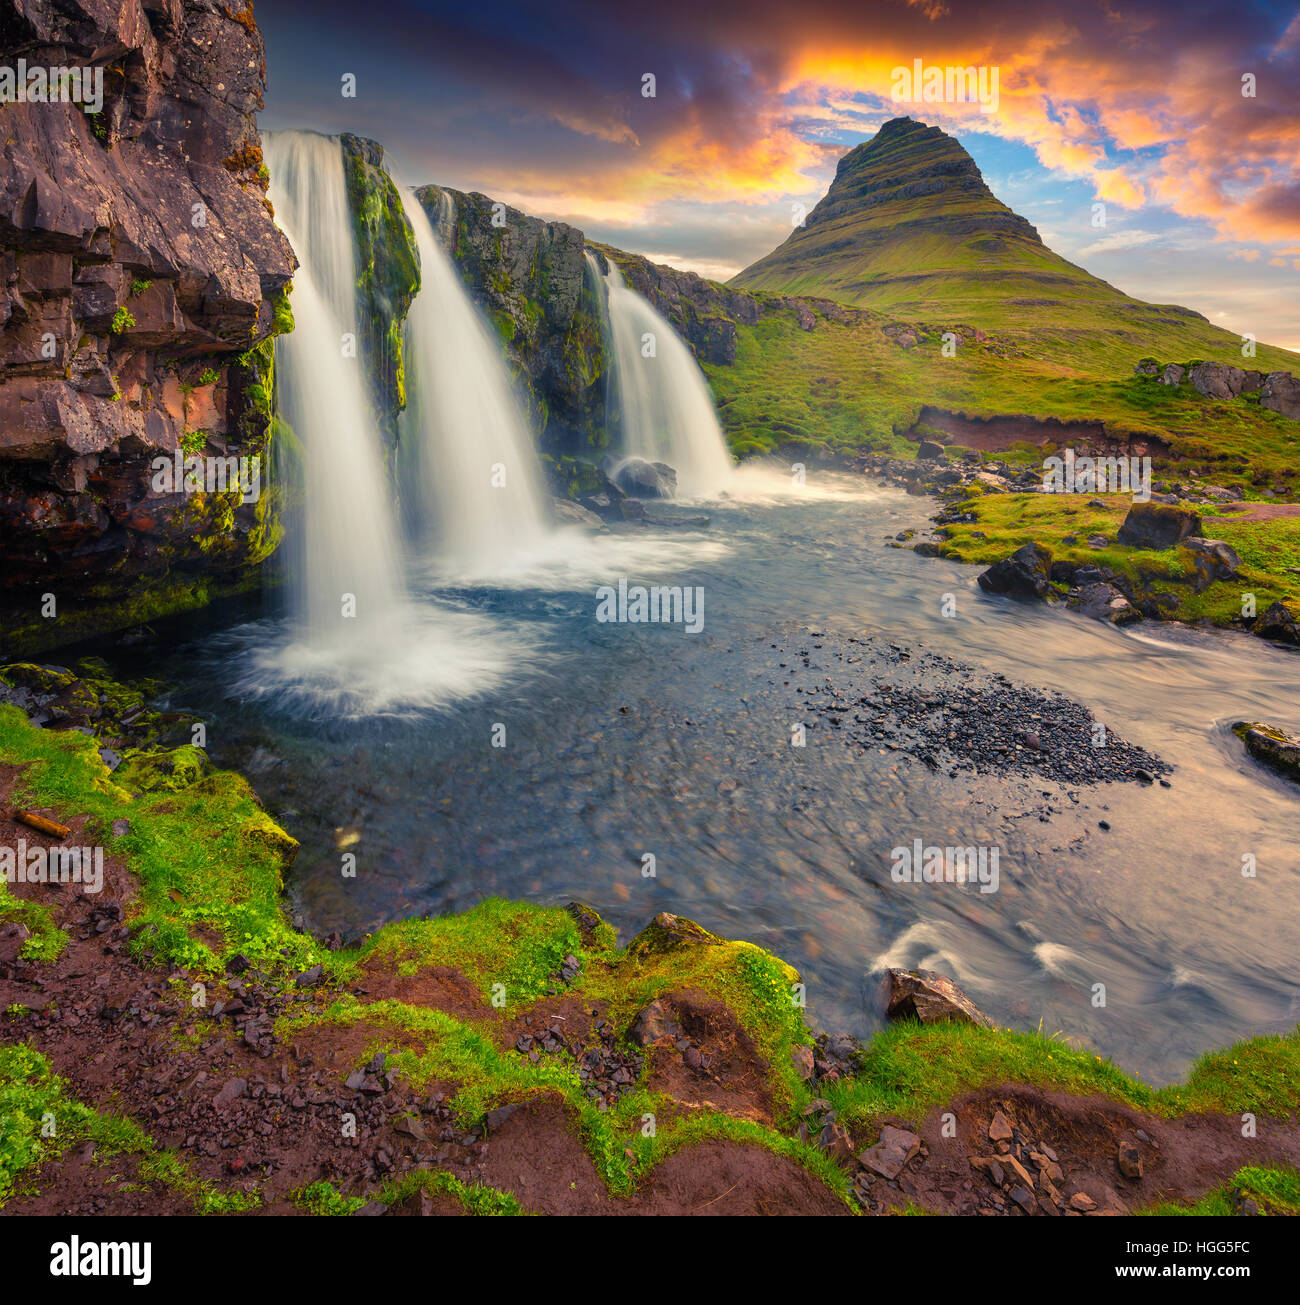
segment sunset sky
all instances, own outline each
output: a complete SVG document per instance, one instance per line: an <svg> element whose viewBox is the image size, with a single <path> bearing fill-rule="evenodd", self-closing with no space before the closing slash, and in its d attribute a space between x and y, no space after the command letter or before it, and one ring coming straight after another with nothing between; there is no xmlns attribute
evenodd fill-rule
<svg viewBox="0 0 1300 1305"><path fill-rule="evenodd" d="M792 202L814 203L826 190L838 157L890 118L905 114L948 129L971 152L995 195L1032 222L1051 247L1132 295L1191 306L1227 328L1300 350L1300 4L1174 0L1164 3L919 0L783 0L667 0L606 6L578 3L443 5L430 0L313 0L309 14L298 0L258 0L255 11L266 38L270 87L261 125L355 132L382 141L404 180L481 191L538 215L570 221L592 237L723 280L787 237ZM891 101L891 70L919 58L927 65L983 65L998 70L999 102L994 114L972 105ZM356 99L340 94L345 72L356 75ZM1106 203L1106 227L1093 227L1093 203ZM647 72L657 79L654 99L641 94ZM1246 74L1255 77L1255 96L1241 93Z"/></svg>

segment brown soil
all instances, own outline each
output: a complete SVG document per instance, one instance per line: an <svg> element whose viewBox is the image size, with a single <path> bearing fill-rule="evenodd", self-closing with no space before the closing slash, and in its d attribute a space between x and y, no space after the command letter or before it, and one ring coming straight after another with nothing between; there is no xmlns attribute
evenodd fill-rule
<svg viewBox="0 0 1300 1305"><path fill-rule="evenodd" d="M955 444L987 452L1003 451L1018 443L1068 445L1080 453L1096 456L1166 456L1169 446L1156 436L1108 429L1101 421L1063 421L1053 418L1035 418L1023 415L977 417L927 405L922 407L915 426L908 431L908 437L917 441L925 435L916 428L923 425L946 433Z"/></svg>
<svg viewBox="0 0 1300 1305"><path fill-rule="evenodd" d="M1222 1185L1242 1166L1278 1163L1300 1166L1300 1122L1259 1120L1257 1139L1242 1138L1240 1119L1196 1114L1169 1120L1133 1110L1105 1098L1082 1098L1020 1085L1005 1085L974 1092L929 1115L917 1132L924 1148L893 1183L875 1177L871 1182L871 1200L883 1209L898 1208L910 1201L927 1209L956 1214L1022 1214L1012 1202L993 1206L994 1183L971 1166L970 1158L997 1154L987 1134L993 1115L1000 1110L1026 1138L1054 1149L1064 1178L1056 1186L1066 1200L1080 1191L1096 1202L1096 1213L1133 1211L1158 1201L1189 1202ZM1116 1161L1120 1141L1134 1142L1142 1158L1142 1176L1134 1181L1122 1176ZM943 1137L944 1115L955 1114L957 1137ZM1139 1139L1139 1129L1150 1141Z"/></svg>
<svg viewBox="0 0 1300 1305"><path fill-rule="evenodd" d="M1211 509L1204 509L1208 513L1212 511L1214 516L1223 516L1235 523L1263 521L1300 516L1300 503L1266 503L1254 502L1246 505L1246 511L1238 511L1228 504L1219 505Z"/></svg>
<svg viewBox="0 0 1300 1305"><path fill-rule="evenodd" d="M685 990L663 998L690 1045L684 1048L668 1037L651 1046L648 1088L672 1097L686 1107L716 1109L739 1118L772 1124L772 1105L766 1063L728 1006L700 991Z"/></svg>

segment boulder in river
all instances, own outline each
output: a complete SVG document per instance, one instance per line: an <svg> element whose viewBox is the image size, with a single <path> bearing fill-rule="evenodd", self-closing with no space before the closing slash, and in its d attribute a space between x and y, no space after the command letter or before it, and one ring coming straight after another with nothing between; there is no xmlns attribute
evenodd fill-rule
<svg viewBox="0 0 1300 1305"><path fill-rule="evenodd" d="M1050 552L1034 541L1024 545L1010 556L996 563L978 577L978 583L986 592L1043 598L1048 593L1052 558Z"/></svg>
<svg viewBox="0 0 1300 1305"><path fill-rule="evenodd" d="M892 1021L913 1018L924 1024L943 1023L968 1023L990 1028L994 1027L993 1022L981 1012L953 980L934 971L895 969L887 970L889 988L886 1015Z"/></svg>
<svg viewBox="0 0 1300 1305"><path fill-rule="evenodd" d="M673 467L661 462L652 462L639 458L629 458L618 465L613 471L612 479L623 492L634 498L675 498L677 490L677 472Z"/></svg>
<svg viewBox="0 0 1300 1305"><path fill-rule="evenodd" d="M1252 628L1252 632L1261 637L1268 638L1295 645L1300 645L1300 623L1295 615L1281 600L1272 603L1256 621Z"/></svg>
<svg viewBox="0 0 1300 1305"><path fill-rule="evenodd" d="M1068 601L1070 606L1078 610L1081 615L1119 625L1128 624L1142 619L1142 614L1117 587L1103 579L1090 583L1076 586L1071 592Z"/></svg>
<svg viewBox="0 0 1300 1305"><path fill-rule="evenodd" d="M1300 736L1292 735L1275 726L1256 722L1237 722L1233 727L1234 732L1242 739L1248 752L1257 760L1293 780L1300 781Z"/></svg>
<svg viewBox="0 0 1300 1305"><path fill-rule="evenodd" d="M1151 549L1168 549L1193 536L1201 537L1202 529L1200 516L1191 509L1153 502L1133 504L1118 534L1119 542L1133 547Z"/></svg>

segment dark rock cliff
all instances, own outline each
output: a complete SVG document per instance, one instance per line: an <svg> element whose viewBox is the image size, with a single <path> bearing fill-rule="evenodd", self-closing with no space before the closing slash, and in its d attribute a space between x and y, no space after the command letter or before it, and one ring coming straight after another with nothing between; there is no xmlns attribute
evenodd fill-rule
<svg viewBox="0 0 1300 1305"><path fill-rule="evenodd" d="M200 603L213 593L246 584L277 541L273 494L266 490L272 390L271 334L291 324L282 296L295 262L265 199L266 176L255 119L266 86L263 44L250 10L213 0L21 0L0 16L0 61L103 70L103 106L97 115L80 103L11 103L1 108L0 253L6 288L0 304L0 523L5 559L0 595L5 646L36 648ZM151 460L177 452L262 457L262 495L158 493L151 487Z"/></svg>
<svg viewBox="0 0 1300 1305"><path fill-rule="evenodd" d="M604 419L608 358L599 301L585 269L583 232L567 224L547 222L486 198L430 184L416 193L440 240L456 261L469 291L500 334L544 451L556 461L603 447L608 438Z"/></svg>
<svg viewBox="0 0 1300 1305"><path fill-rule="evenodd" d="M728 366L735 361L738 324L753 325L769 314L790 314L805 331L815 329L819 316L840 322L868 315L827 300L798 299L734 289L602 244L589 243L578 228L530 216L484 196L431 185L416 191L443 244L453 254L468 289L500 334L559 484L574 493L582 487L580 465L608 445L615 424L606 409L613 392L608 382L611 363L599 290L588 273L583 252L592 251L603 274L612 260L619 266L628 285L646 298L686 340L701 363Z"/></svg>

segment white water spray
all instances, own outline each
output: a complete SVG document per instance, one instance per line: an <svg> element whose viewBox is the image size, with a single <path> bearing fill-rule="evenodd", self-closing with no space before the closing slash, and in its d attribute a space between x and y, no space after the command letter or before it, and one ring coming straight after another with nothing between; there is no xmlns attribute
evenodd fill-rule
<svg viewBox="0 0 1300 1305"><path fill-rule="evenodd" d="M293 614L288 626L251 625L231 636L243 653L234 688L245 696L266 698L311 715L345 717L404 714L416 709L432 709L497 688L533 661L529 650L497 624L476 615L412 601L403 583L380 433L367 394L363 359L345 347L345 337L360 338L355 285L356 255L340 141L313 133L287 132L263 136L277 218L299 258L292 297L296 328L276 344L278 409L301 445L304 481L301 532L291 548L295 586Z"/></svg>
<svg viewBox="0 0 1300 1305"><path fill-rule="evenodd" d="M706 380L687 344L643 296L627 287L619 269L611 260L605 279L607 312L614 355L614 371L622 422L622 450L625 456L666 463L676 470L680 497L711 497L727 486L733 469ZM600 287L599 264L589 251L585 258Z"/></svg>
<svg viewBox="0 0 1300 1305"><path fill-rule="evenodd" d="M550 532L548 505L537 455L497 339L471 301L449 256L437 239L432 224L413 193L402 189L402 200L415 235L421 266L421 286L408 315L408 407L399 420L405 474L413 485L422 533L434 551L438 569L489 576L515 557L536 549Z"/></svg>

